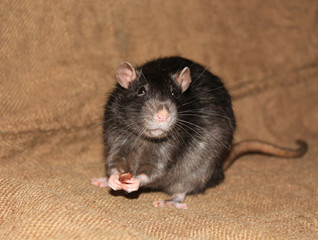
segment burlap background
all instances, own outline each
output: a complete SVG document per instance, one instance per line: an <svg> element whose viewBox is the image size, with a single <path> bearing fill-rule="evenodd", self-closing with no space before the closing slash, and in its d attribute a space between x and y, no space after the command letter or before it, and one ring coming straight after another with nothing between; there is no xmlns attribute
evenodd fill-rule
<svg viewBox="0 0 318 240"><path fill-rule="evenodd" d="M0 239L248 239L318 239L318 233L318 139L318 78L318 4L317 0L245 1L212 1L208 0L192 1L101 1L39 1L1 0L0 8ZM167 198L164 193L143 193L136 197L128 198L122 195L114 195L90 184L90 178L104 176L100 122L106 97L115 82L114 74L118 63L125 60L139 64L155 57L180 54L206 65L224 80L234 98L234 106L238 122L237 140L249 138L258 138L287 146L294 146L294 140L298 138L306 139L309 144L309 153L301 159L278 159L265 156L246 156L236 162L226 174L226 181L216 188L207 190L204 194L186 197L189 210L157 209L152 207L152 201Z"/></svg>

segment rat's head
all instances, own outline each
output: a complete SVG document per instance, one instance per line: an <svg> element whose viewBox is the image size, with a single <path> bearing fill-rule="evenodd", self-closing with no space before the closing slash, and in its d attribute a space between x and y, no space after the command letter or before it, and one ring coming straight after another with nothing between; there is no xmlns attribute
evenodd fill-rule
<svg viewBox="0 0 318 240"><path fill-rule="evenodd" d="M190 68L186 67L177 72L173 73L159 69L155 69L150 66L145 65L140 68L135 69L129 62L124 62L119 65L116 76L120 87L120 97L117 99L121 108L119 113L121 116L119 121L125 121L126 127L133 131L140 136L157 139L166 137L173 129L177 121L178 114L178 110L177 106L182 102L183 94L188 88L191 82Z"/></svg>

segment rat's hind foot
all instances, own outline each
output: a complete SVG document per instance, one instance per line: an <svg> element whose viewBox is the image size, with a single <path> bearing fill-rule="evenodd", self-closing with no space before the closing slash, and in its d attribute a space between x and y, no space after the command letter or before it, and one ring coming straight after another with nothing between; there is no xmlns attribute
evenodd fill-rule
<svg viewBox="0 0 318 240"><path fill-rule="evenodd" d="M176 202L169 200L163 200L159 201L156 201L153 203L154 207L174 207L180 209L187 209L187 205L186 203L182 203Z"/></svg>
<svg viewBox="0 0 318 240"><path fill-rule="evenodd" d="M156 201L152 204L156 207L174 207L180 209L187 209L187 205L184 201L186 194L187 193L176 193L174 194L173 194L171 199L170 200L166 200Z"/></svg>
<svg viewBox="0 0 318 240"><path fill-rule="evenodd" d="M92 184L97 186L100 187L104 188L108 187L108 180L105 176L105 178L95 178L91 179L91 182Z"/></svg>

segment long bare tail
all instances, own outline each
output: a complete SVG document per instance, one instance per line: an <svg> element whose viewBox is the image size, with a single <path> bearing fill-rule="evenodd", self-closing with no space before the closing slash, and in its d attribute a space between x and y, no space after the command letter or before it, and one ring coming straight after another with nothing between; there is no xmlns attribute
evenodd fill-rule
<svg viewBox="0 0 318 240"><path fill-rule="evenodd" d="M237 158L243 155L251 153L259 153L278 157L287 158L295 158L303 156L307 152L308 146L306 142L302 140L297 140L296 142L300 147L296 149L292 149L280 147L263 141L257 140L247 140L234 144L233 148L223 164L223 170L227 170Z"/></svg>

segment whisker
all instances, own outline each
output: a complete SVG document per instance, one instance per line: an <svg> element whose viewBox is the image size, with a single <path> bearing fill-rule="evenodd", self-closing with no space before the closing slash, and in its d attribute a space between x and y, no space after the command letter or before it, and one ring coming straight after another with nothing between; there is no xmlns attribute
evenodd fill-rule
<svg viewBox="0 0 318 240"><path fill-rule="evenodd" d="M149 82L142 71L142 67L140 70L140 76L142 76L149 84Z"/></svg>
<svg viewBox="0 0 318 240"><path fill-rule="evenodd" d="M194 83L207 71L208 67L207 65L204 70L202 72L193 82Z"/></svg>
<svg viewBox="0 0 318 240"><path fill-rule="evenodd" d="M190 123L189 122L181 120L178 120L178 123L183 126L188 128L196 133L197 133L200 138L200 140L203 140L204 138L200 133L193 128L187 125L189 124L186 123ZM191 138L194 136L192 135L188 132L187 132Z"/></svg>
<svg viewBox="0 0 318 240"><path fill-rule="evenodd" d="M230 148L227 146L221 141L216 137L205 129L196 124L192 123L188 121L181 120L177 120L183 122L187 124L193 125L194 127L198 128L203 131L207 133L208 135L212 137L221 144L227 149L230 151ZM193 129L192 130L199 134L198 132Z"/></svg>
<svg viewBox="0 0 318 240"><path fill-rule="evenodd" d="M179 116L190 116L203 118L208 119L210 119L214 117L218 117L228 120L232 120L231 118L223 115L212 112L210 113L205 113L190 111L186 112L178 112Z"/></svg>

